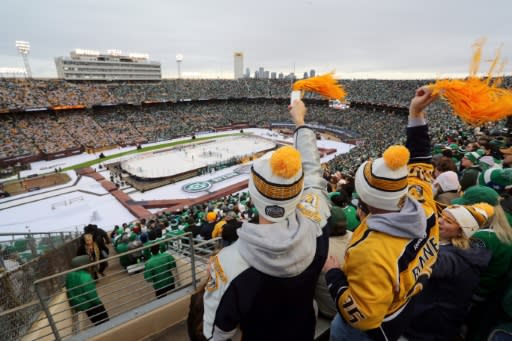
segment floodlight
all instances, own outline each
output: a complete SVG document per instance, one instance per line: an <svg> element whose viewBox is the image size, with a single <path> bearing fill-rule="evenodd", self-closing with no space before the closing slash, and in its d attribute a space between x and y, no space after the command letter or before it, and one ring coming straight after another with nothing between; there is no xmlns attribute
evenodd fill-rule
<svg viewBox="0 0 512 341"><path fill-rule="evenodd" d="M181 63L183 59L184 58L182 54L177 54L176 57L177 66L178 70L178 78L181 78Z"/></svg>
<svg viewBox="0 0 512 341"><path fill-rule="evenodd" d="M16 41L16 47L18 51L22 57L24 62L27 78L32 78L32 75L30 66L28 60L28 55L30 51L30 43L26 41Z"/></svg>

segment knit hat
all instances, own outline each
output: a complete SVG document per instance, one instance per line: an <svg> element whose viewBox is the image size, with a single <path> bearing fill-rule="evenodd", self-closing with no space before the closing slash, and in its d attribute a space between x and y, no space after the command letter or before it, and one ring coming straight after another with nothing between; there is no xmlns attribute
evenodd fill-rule
<svg viewBox="0 0 512 341"><path fill-rule="evenodd" d="M207 213L206 218L207 222L209 222L210 223L215 221L217 217L216 213L212 211L211 211Z"/></svg>
<svg viewBox="0 0 512 341"><path fill-rule="evenodd" d="M249 190L251 199L259 214L266 219L273 222L278 222L283 220L294 211L300 200L304 185L304 174L302 168L301 156L298 150L291 146L284 146L271 153L268 153L254 162L251 168L251 173L249 181Z"/></svg>
<svg viewBox="0 0 512 341"><path fill-rule="evenodd" d="M475 152L468 152L464 154L465 159L466 158L474 164L476 164L478 163L478 159L482 156L479 153Z"/></svg>
<svg viewBox="0 0 512 341"><path fill-rule="evenodd" d="M408 170L407 165L410 154L407 148L399 145L389 147L383 154L383 157L373 161L371 160L365 162L357 169L355 180L355 188L361 200L370 206L381 209L391 211L399 211L402 197L406 196L408 189Z"/></svg>
<svg viewBox="0 0 512 341"><path fill-rule="evenodd" d="M478 161L482 169L488 169L494 167L496 163L493 157L489 155L483 155Z"/></svg>
<svg viewBox="0 0 512 341"><path fill-rule="evenodd" d="M505 169L497 168L491 168L479 174L479 183L486 186L490 187L500 192L512 186L512 168L503 168Z"/></svg>
<svg viewBox="0 0 512 341"><path fill-rule="evenodd" d="M482 202L486 203L493 206L497 205L498 201L499 195L495 190L489 187L485 186L480 186L476 185L470 187L465 191L461 197L453 199L451 203L455 205L470 205Z"/></svg>
<svg viewBox="0 0 512 341"><path fill-rule="evenodd" d="M455 219L457 223L461 228L464 233L468 238L472 236L472 234L485 225L494 213L494 209L489 205L485 203L482 203L469 206L464 206L456 205L447 207L444 211L450 212Z"/></svg>
<svg viewBox="0 0 512 341"><path fill-rule="evenodd" d="M435 183L439 184L443 192L457 190L460 188L460 184L456 173L452 171L447 171L442 173L435 179Z"/></svg>

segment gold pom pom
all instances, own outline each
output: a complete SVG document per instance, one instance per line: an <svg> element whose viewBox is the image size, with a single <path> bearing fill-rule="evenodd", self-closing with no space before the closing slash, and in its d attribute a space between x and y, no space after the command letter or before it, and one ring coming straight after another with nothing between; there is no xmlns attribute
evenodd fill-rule
<svg viewBox="0 0 512 341"><path fill-rule="evenodd" d="M288 179L296 175L301 168L301 156L298 150L291 146L284 146L275 151L271 156L270 163L273 174Z"/></svg>
<svg viewBox="0 0 512 341"><path fill-rule="evenodd" d="M407 164L409 160L410 154L409 150L405 147L400 145L395 145L387 148L383 155L384 161L387 167L393 170L399 169Z"/></svg>

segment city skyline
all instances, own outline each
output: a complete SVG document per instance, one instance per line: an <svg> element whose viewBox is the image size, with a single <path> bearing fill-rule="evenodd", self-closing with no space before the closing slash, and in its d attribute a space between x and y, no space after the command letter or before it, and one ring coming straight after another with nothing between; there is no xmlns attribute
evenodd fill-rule
<svg viewBox="0 0 512 341"><path fill-rule="evenodd" d="M335 70L337 78L434 78L453 75L467 75L472 52L472 44L481 37L487 37L481 71L487 72L487 63L501 44L503 58L512 58L512 39L508 34L512 26L508 16L512 3L504 0L496 0L485 3L473 0L462 3L452 0L436 0L419 4L404 0L393 0L382 2L367 0L356 2L341 0L272 1L264 0L257 3L241 3L234 0L222 0L212 3L196 0L174 3L155 0L146 2L112 0L71 3L63 0L31 1L27 4L13 0L4 0L0 17L0 68L23 67L23 61L16 51L15 40L30 41L31 47L29 58L34 77L57 77L53 58L67 55L76 48L99 50L117 49L150 54L150 59L162 62L162 78L177 78L176 54L183 54L182 70L183 76L191 75L195 78L233 78L233 52L244 52L244 64L253 70L260 66L286 74L295 71L296 76L313 69L319 74ZM510 75L512 67L507 65L504 72Z"/></svg>

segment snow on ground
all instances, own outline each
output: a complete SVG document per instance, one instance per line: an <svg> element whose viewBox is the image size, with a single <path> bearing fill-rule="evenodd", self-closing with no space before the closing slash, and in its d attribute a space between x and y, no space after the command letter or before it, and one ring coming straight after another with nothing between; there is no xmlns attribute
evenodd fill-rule
<svg viewBox="0 0 512 341"><path fill-rule="evenodd" d="M65 185L40 190L13 197L0 199L0 233L11 232L38 232L61 231L74 231L91 222L107 230L111 230L114 225L132 221L136 218L113 197L109 194L95 181L88 177L82 177L78 183L72 186L77 177L74 172L67 172L73 180ZM182 190L183 185L198 181L208 181L216 177L230 173L239 166L235 166L225 169L141 193L132 189L123 189L135 200L145 200L191 198L202 196L207 192L187 193ZM68 158L49 161L40 161L32 164L32 170L24 172L23 176L36 173L51 172L55 167L63 168L97 158L96 154L82 154ZM337 153L322 158L323 163L337 155L348 152L353 146L330 140L318 140L318 146L326 148L337 148ZM288 138L264 129L253 128L244 130L274 141L293 142L293 138ZM215 191L246 179L248 175L242 174L213 185L209 190ZM126 147L103 152L106 156L133 149L136 147ZM109 171L100 170L100 174L109 180ZM156 144L163 144L171 141L163 141ZM99 195L84 193L83 191L91 192ZM220 133L222 134L238 132L237 131ZM159 209L152 210L156 213ZM136 154L129 157L137 157ZM216 134L205 134L204 136Z"/></svg>

